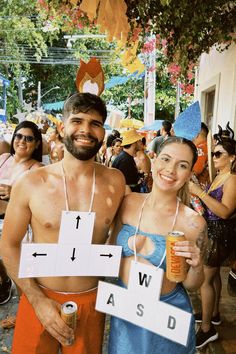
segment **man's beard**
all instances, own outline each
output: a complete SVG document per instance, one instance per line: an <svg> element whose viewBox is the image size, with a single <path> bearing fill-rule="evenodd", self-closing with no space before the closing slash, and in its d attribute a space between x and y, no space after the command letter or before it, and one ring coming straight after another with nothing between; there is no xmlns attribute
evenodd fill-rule
<svg viewBox="0 0 236 354"><path fill-rule="evenodd" d="M75 146L73 136L68 136L66 135L63 139L63 141L68 152L72 154L75 158L79 160L86 161L92 159L97 153L101 147L103 142L103 141L98 142L98 139L88 134L87 136L83 135L76 136L79 138L88 138L93 140L94 141L94 145L93 147L81 146Z"/></svg>

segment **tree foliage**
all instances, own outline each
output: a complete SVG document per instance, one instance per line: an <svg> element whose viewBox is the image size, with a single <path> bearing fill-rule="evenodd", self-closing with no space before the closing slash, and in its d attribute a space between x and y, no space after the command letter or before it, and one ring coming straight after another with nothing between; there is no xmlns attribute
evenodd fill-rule
<svg viewBox="0 0 236 354"><path fill-rule="evenodd" d="M196 63L198 59L203 52L208 52L215 43L222 44L221 49L227 48L234 39L233 33L236 25L236 5L235 1L212 0L192 0L194 1L182 0L177 1L169 0L146 0L145 2L141 0L125 0L128 8L127 15L131 24L134 23L133 30L140 28L142 35L144 39L146 30L154 32L157 36L157 43L158 47L164 47L167 57L169 63L174 63L179 64L185 71L191 63Z"/></svg>
<svg viewBox="0 0 236 354"><path fill-rule="evenodd" d="M132 46L135 41L139 40L139 51L141 51L146 39L147 33L154 33L157 37L157 48L162 50L166 53L168 64L176 63L180 66L182 72L186 73L189 66L196 63L200 55L204 52L208 52L213 45L219 43L219 50L227 49L230 44L235 41L234 32L236 24L236 5L235 1L213 0L181 0L177 1L171 0L125 0L127 7L126 13L130 27L130 30L127 44ZM86 13L81 12L79 7L83 0L76 1L74 0L57 2L56 0L38 0L39 11L56 27L72 32L82 27L89 22ZM96 24L96 18L91 25Z"/></svg>
<svg viewBox="0 0 236 354"><path fill-rule="evenodd" d="M148 38L150 33L154 34L156 47L158 55L156 65L157 70L156 91L156 117L163 118L173 117L175 104L176 84L182 79L182 88L185 93L182 98L183 109L192 97L194 66L202 52L208 52L213 44L218 43L220 51L227 48L234 39L233 32L236 23L235 2L219 0L181 0L177 2L172 0L125 0L127 7L127 16L130 28L126 45L132 47L139 40L138 51L144 55L149 51L152 45ZM96 21L90 22L85 12L80 11L81 0L65 0L61 1L53 0L0 0L0 51L1 55L0 72L11 81L8 104L8 112L13 115L19 106L19 101L17 97L17 82L23 77L23 94L25 102L33 102L36 106L37 96L37 82L42 81L42 95L56 85L62 89L50 91L43 99L43 103L64 100L70 93L75 91L75 79L77 67L73 65L40 65L40 58L48 53L49 47L61 47L66 48L65 34L75 34L98 33ZM115 42L109 42L104 39L78 39L73 45L75 58L87 61L91 55L100 55L100 50L106 50L102 63L106 81L113 76L129 74L121 65ZM131 97L131 113L134 118L143 119L143 105L142 101L144 86L143 80L132 78L124 85L115 87L104 92L102 97L108 102L113 103L121 109L128 115L128 97ZM39 62L32 64L26 61L29 54Z"/></svg>
<svg viewBox="0 0 236 354"><path fill-rule="evenodd" d="M15 0L1 0L0 13L0 31L1 65L5 74L9 76L13 71L15 76L19 76L21 74L21 70L27 71L29 69L29 65L21 63L26 62L25 57L25 52L33 50L34 55L38 60L47 49L45 38L41 29L41 22L37 15L34 1L28 0L21 1ZM9 58L14 58L15 59L10 61Z"/></svg>

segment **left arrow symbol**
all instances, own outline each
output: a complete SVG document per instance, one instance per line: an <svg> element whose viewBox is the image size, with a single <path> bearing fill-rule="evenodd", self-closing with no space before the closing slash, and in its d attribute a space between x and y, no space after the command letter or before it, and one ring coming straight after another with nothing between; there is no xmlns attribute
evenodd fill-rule
<svg viewBox="0 0 236 354"><path fill-rule="evenodd" d="M47 254L45 253L38 253L36 252L31 255L35 257L40 256L47 256Z"/></svg>

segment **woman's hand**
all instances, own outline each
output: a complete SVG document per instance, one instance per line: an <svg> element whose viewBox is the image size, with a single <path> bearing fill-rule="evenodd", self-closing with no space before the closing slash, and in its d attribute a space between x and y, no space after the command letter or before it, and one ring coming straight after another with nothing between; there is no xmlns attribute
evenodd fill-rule
<svg viewBox="0 0 236 354"><path fill-rule="evenodd" d="M181 241L175 242L175 246L173 248L174 251L176 256L181 256L186 258L186 263L188 263L192 268L199 267L201 264L201 254L200 249L195 243L191 241L185 240L186 241Z"/></svg>
<svg viewBox="0 0 236 354"><path fill-rule="evenodd" d="M204 278L204 274L201 254L200 249L196 244L195 242L187 241L178 241L173 248L175 251L175 255L177 256L181 256L186 258L186 263L190 266L188 271L187 276L183 283L183 284L187 290L191 291L195 291L200 288L203 282Z"/></svg>
<svg viewBox="0 0 236 354"><path fill-rule="evenodd" d="M0 184L0 199L4 200L8 200L10 197L11 189L12 187L10 185L4 184Z"/></svg>
<svg viewBox="0 0 236 354"><path fill-rule="evenodd" d="M203 191L199 185L195 184L195 183L190 181L188 187L189 185L189 190L191 194L198 196L199 196Z"/></svg>

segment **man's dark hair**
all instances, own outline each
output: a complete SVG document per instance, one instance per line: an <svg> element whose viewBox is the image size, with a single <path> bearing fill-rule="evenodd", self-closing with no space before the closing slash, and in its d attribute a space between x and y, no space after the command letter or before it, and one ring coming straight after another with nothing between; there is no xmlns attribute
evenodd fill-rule
<svg viewBox="0 0 236 354"><path fill-rule="evenodd" d="M112 131L112 135L116 136L114 137L116 138L120 138L120 132L118 130L114 129Z"/></svg>
<svg viewBox="0 0 236 354"><path fill-rule="evenodd" d="M141 140L143 145L145 146L146 144L146 138L144 136Z"/></svg>
<svg viewBox="0 0 236 354"><path fill-rule="evenodd" d="M82 113L86 113L90 111L96 111L102 118L104 123L107 117L107 111L106 106L104 102L99 96L89 93L76 93L66 100L64 104L63 115L64 120L66 120L69 116L72 113L76 114L82 112Z"/></svg>
<svg viewBox="0 0 236 354"><path fill-rule="evenodd" d="M106 146L107 148L112 146L113 139L114 141L116 138L113 134L109 134L107 137L106 142Z"/></svg>
<svg viewBox="0 0 236 354"><path fill-rule="evenodd" d="M209 131L207 125L203 122L201 122L201 129L205 134L207 136Z"/></svg>
<svg viewBox="0 0 236 354"><path fill-rule="evenodd" d="M120 138L115 138L112 142L112 146L113 146L118 142L122 143L122 139Z"/></svg>
<svg viewBox="0 0 236 354"><path fill-rule="evenodd" d="M170 132L172 127L172 123L169 121L168 120L164 120L162 123L162 126L167 134L170 136L171 135Z"/></svg>
<svg viewBox="0 0 236 354"><path fill-rule="evenodd" d="M124 149L129 149L133 143L132 144L128 144L123 146Z"/></svg>

